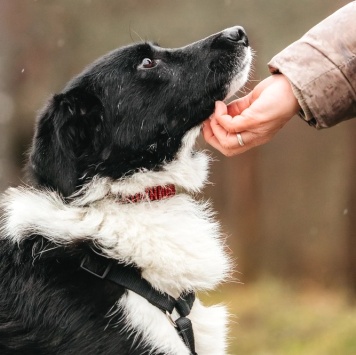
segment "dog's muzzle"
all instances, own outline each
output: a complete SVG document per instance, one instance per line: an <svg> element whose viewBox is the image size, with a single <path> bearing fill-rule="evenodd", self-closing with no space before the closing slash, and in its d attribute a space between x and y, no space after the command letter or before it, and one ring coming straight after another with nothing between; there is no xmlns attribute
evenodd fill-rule
<svg viewBox="0 0 356 355"><path fill-rule="evenodd" d="M230 41L235 42L244 46L248 48L249 44L248 38L245 31L243 27L239 26L235 26L227 29L222 32L222 36L229 40Z"/></svg>

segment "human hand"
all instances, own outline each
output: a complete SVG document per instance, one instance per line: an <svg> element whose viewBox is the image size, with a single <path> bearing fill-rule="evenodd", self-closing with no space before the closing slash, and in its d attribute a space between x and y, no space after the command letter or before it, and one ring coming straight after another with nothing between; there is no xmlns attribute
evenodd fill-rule
<svg viewBox="0 0 356 355"><path fill-rule="evenodd" d="M254 147L268 142L300 109L298 102L294 95L291 85L287 78L282 74L277 74L269 77L260 82L248 95L232 102L227 106L221 101L217 101L215 105L215 110L208 120L204 121L203 132L203 136L207 142L226 156L231 156L239 154L248 150ZM237 135L239 132L243 145L240 144Z"/></svg>

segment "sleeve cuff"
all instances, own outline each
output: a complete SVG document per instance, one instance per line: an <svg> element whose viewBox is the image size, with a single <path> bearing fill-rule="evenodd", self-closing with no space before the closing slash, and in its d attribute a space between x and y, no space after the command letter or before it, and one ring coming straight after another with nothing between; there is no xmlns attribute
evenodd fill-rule
<svg viewBox="0 0 356 355"><path fill-rule="evenodd" d="M299 89L291 82L290 82L292 89L293 92L301 108L301 109L298 113L299 116L311 126L317 128L317 122L311 111L309 109Z"/></svg>

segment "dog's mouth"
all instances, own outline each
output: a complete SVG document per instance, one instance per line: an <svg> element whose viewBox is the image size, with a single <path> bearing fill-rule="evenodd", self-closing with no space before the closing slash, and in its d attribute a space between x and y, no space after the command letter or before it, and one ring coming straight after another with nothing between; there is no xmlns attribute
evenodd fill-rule
<svg viewBox="0 0 356 355"><path fill-rule="evenodd" d="M233 77L228 86L227 93L224 99L224 101L231 99L247 82L249 78L250 70L252 59L252 52L249 46L246 49L246 53L244 57L240 62L239 67L237 72Z"/></svg>
<svg viewBox="0 0 356 355"><path fill-rule="evenodd" d="M61 94L55 96L41 114L31 156L31 175L37 184L56 189L67 197L96 176L119 180L145 171L145 179L149 173L162 172L170 162L181 160L182 164L177 170L190 170L187 174L174 170L174 174L185 176L198 169L199 157L186 169L187 161L191 161L191 150L199 133L200 126L213 112L216 100L230 99L247 81L252 57L251 51L246 34L242 28L235 26L184 47L175 49L162 48L149 43L136 44L118 49L101 58L81 74L69 82ZM151 186L162 185L162 178L153 178ZM164 184L178 179L168 172ZM194 184L196 191L204 179L204 175ZM181 187L185 182L178 181Z"/></svg>
<svg viewBox="0 0 356 355"><path fill-rule="evenodd" d="M215 101L230 101L233 97L248 81L252 59L252 51L250 47L248 38L243 28L239 26L235 26L224 30L201 41L202 45L200 47L206 50L206 57L211 60L208 66L210 72L206 74L205 87L205 92L201 92L201 103L202 111L206 112L208 117L213 111Z"/></svg>
<svg viewBox="0 0 356 355"><path fill-rule="evenodd" d="M182 48L174 49L151 48L158 58L163 58L156 66L148 70L139 70L139 80L131 97L137 96L137 88L140 83L146 84L141 89L141 96L147 95L146 100L151 103L143 106L141 97L137 103L141 104L144 115L137 109L138 117L145 116L138 126L133 125L131 120L125 120L120 128L120 132L131 132L124 147L119 149L117 155L121 155L122 159L118 161L115 154L112 155L113 159L111 176L115 179L125 177L125 181L136 181L142 177L145 187L158 185L173 184L188 191L197 192L204 184L207 178L208 162L203 154L196 153L194 148L196 140L200 133L200 126L213 112L216 100L230 99L248 80L252 55L247 37L242 27L233 27ZM129 194L136 193L136 185L132 183L133 191L124 190ZM147 86L151 91L146 92ZM131 140L134 135L135 141Z"/></svg>

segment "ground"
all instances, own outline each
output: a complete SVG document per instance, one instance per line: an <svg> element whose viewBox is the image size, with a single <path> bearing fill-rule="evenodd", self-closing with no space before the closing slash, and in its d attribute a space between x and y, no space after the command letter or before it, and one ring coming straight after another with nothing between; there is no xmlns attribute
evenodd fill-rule
<svg viewBox="0 0 356 355"><path fill-rule="evenodd" d="M233 286L224 286L217 292L207 295L200 295L206 304L225 302L234 316L231 323L229 354L238 355L344 355L356 355L356 306L352 306L346 292L340 291L329 291L315 287L292 287L270 279L266 279L250 285L237 284Z"/></svg>

